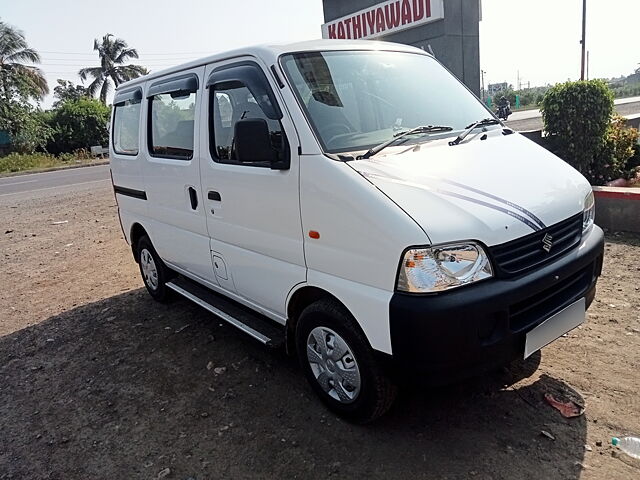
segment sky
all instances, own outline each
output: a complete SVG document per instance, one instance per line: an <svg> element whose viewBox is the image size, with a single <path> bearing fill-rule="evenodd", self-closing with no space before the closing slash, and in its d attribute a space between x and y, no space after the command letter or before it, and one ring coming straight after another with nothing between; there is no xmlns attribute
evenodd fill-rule
<svg viewBox="0 0 640 480"><path fill-rule="evenodd" d="M92 50L94 38L110 33L124 39L139 52L140 60L134 61L154 71L211 54L252 44L291 42L319 38L323 17L321 0L179 0L111 0L107 2L92 0L0 0L0 19L17 27L25 33L28 43L40 53L44 71L52 92L58 78L80 82L76 72L82 67L98 65L97 54ZM581 0L482 0L483 19L480 25L481 68L485 71L485 84L507 81L517 87L518 70L522 84L543 85L578 78L580 72ZM632 73L640 61L640 39L637 35L640 15L640 0L588 0L587 47L590 52L590 77L613 77ZM47 109L54 100L50 94L41 105Z"/></svg>

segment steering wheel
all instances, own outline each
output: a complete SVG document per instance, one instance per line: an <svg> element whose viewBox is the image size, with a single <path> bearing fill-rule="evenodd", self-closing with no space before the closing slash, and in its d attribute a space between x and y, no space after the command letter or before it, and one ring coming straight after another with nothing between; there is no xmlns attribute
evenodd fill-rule
<svg viewBox="0 0 640 480"><path fill-rule="evenodd" d="M320 135L324 138L329 138L325 143L329 144L337 137L344 134L352 133L353 131L350 126L344 123L339 123L335 122L337 123L332 123L322 126L319 130Z"/></svg>

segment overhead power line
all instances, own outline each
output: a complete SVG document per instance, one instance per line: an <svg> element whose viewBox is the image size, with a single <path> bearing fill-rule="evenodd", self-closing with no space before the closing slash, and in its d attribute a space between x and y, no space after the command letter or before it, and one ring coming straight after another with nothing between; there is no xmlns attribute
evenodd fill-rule
<svg viewBox="0 0 640 480"><path fill-rule="evenodd" d="M99 65L84 63L64 64L66 63L53 63L43 62L43 63L32 65L28 65L33 67L52 66L58 66L76 68L90 68L99 67ZM143 62L137 62L136 64L151 66L162 66L164 65L171 66L179 64L181 62L168 62L158 63L152 62L152 63L141 61ZM130 64L125 64L121 66L129 65ZM185 61L181 63L186 63Z"/></svg>
<svg viewBox="0 0 640 480"><path fill-rule="evenodd" d="M142 52L138 51L139 55L144 56L180 56L203 55L209 55L216 52L211 51L197 52L175 52L153 53ZM72 55L95 56L97 53L75 52L53 51L38 50L39 53L54 54Z"/></svg>
<svg viewBox="0 0 640 480"><path fill-rule="evenodd" d="M161 58L163 59L156 58L152 59L138 58L132 58L127 61L150 62L155 63L168 61L193 60L198 58L196 57L176 57L174 58ZM70 62L77 63L82 62L82 63L97 59L99 57L95 56L93 58L83 59L59 58L41 57L45 61L42 63L46 63L50 61L57 61Z"/></svg>

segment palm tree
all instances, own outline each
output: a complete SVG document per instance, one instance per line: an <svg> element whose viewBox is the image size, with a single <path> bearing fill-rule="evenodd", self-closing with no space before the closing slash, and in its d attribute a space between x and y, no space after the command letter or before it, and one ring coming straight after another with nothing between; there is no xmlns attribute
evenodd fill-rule
<svg viewBox="0 0 640 480"><path fill-rule="evenodd" d="M79 75L83 82L90 76L94 79L87 88L87 93L91 96L95 96L98 91L100 100L105 104L112 82L116 87L122 83L148 73L147 69L139 65L123 65L130 58L139 58L136 49L129 48L126 42L122 39L116 38L111 34L106 34L100 42L98 38L94 40L94 50L98 52L100 63L100 67L90 67L84 68L79 71Z"/></svg>
<svg viewBox="0 0 640 480"><path fill-rule="evenodd" d="M34 66L24 65L24 63L40 63L40 56L36 51L28 46L23 32L10 25L0 21L0 94L6 100L12 99L14 93L27 97L40 99L50 91L43 73L40 69Z"/></svg>

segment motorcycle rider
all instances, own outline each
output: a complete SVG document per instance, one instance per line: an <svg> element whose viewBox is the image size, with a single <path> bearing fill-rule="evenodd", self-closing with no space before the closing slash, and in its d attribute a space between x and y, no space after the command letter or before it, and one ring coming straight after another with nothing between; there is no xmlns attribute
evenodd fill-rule
<svg viewBox="0 0 640 480"><path fill-rule="evenodd" d="M510 109L510 103L504 95L502 95L499 100L497 104L498 104L498 114L499 118L501 118L505 119L512 113Z"/></svg>

